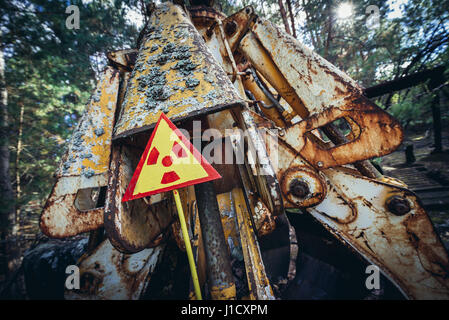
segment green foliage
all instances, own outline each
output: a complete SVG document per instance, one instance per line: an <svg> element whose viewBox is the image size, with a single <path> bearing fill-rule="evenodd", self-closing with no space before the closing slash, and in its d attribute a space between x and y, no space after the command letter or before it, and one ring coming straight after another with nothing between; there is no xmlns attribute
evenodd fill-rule
<svg viewBox="0 0 449 320"><path fill-rule="evenodd" d="M227 15L230 15L238 11L247 6L252 6L258 15L267 19L276 24L281 24L281 17L279 11L278 0L267 0L263 1L253 0L217 0L215 7L220 11Z"/></svg>
<svg viewBox="0 0 449 320"><path fill-rule="evenodd" d="M44 202L54 182L52 178L64 150L64 146L80 116L95 84L97 75L105 65L106 61L105 53L112 50L133 47L139 32L132 23L125 18L127 10L136 7L137 1L89 1L84 1L40 0L12 1L1 1L0 10L0 22L2 33L0 45L6 56L6 75L8 94L8 108L10 123L11 175L14 181L15 173L20 177L21 194L17 201L18 207L33 201ZM69 14L65 13L66 7L71 4L78 5L80 12L80 29L68 30L65 23ZM19 139L22 144L19 161L16 165ZM19 115L23 107L23 121ZM20 137L20 127L23 133Z"/></svg>
<svg viewBox="0 0 449 320"><path fill-rule="evenodd" d="M409 99L395 104L390 107L390 112L394 117L400 121L403 127L406 127L410 125L422 124L425 118L421 117L423 116L423 112L422 108L417 107L416 103Z"/></svg>
<svg viewBox="0 0 449 320"><path fill-rule="evenodd" d="M389 109L389 111L395 118L399 120L404 128L421 127L424 125L430 127L433 121L431 107L437 94L439 94L441 99L443 98L443 94L440 92L423 92L425 89L418 87L414 87L404 100L399 101L400 94L398 94L392 99L394 102ZM448 104L440 104L439 105L443 123L448 119L449 112L449 108Z"/></svg>

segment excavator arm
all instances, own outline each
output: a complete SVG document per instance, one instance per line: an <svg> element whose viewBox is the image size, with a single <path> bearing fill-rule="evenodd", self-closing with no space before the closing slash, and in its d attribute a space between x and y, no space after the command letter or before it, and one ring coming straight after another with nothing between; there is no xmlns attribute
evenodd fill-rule
<svg viewBox="0 0 449 320"><path fill-rule="evenodd" d="M382 176L366 160L392 153L403 140L403 130L395 119L363 95L363 90L355 81L317 54L263 18L247 15L250 26L238 44L237 49L249 63L248 67L256 71L289 105L294 116L284 117L281 110L273 116L263 104L260 108L264 114L255 116L262 124L265 117L270 119L274 126L282 128L277 135L279 153L272 162L280 164L275 171L280 184L284 201L291 207L304 208L340 240L354 249L368 261L377 266L399 289L406 297L417 299L447 299L449 292L449 263L448 256L417 196L403 185ZM345 119L352 131L344 136L332 123L339 119ZM316 132L318 128L328 136L332 143L325 144ZM261 88L253 85L247 89L256 88L254 94L266 99ZM302 118L298 123L292 123L287 120L298 116ZM267 138L267 148L274 139ZM230 16L228 23L233 23Z"/></svg>

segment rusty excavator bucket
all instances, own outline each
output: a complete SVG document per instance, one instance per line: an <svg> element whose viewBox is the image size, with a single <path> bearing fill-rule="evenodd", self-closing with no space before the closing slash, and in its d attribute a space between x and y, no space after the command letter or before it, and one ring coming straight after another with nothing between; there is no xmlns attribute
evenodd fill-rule
<svg viewBox="0 0 449 320"><path fill-rule="evenodd" d="M95 242L91 231L92 246L78 262L81 273L81 289L65 291L67 299L139 299L152 290L152 280L158 272L168 272L166 252L171 245L179 251L186 251L172 193L165 192L126 202L122 198L160 116L163 112L197 145L204 146L203 154L223 178L178 189L191 242L201 290L209 299L274 299L283 297L295 277L311 277L316 270L301 269L305 253L298 251L307 232L316 232L305 224L292 226L290 219L309 219L322 228L319 236L342 247L329 253L339 259L343 251L377 267L394 289L409 299L449 299L449 258L417 196L401 182L381 175L369 160L392 152L401 144L404 132L397 121L364 96L362 88L350 77L266 20L257 16L252 8L248 7L228 17L206 6L185 8L166 2L152 8L137 48L108 53L109 62L71 139L57 174L57 180L42 213L40 227L50 237L63 238L94 230L101 237ZM337 123L344 123L351 131L343 135ZM193 282L190 282L190 299L194 299ZM192 281L187 273L185 281Z"/></svg>

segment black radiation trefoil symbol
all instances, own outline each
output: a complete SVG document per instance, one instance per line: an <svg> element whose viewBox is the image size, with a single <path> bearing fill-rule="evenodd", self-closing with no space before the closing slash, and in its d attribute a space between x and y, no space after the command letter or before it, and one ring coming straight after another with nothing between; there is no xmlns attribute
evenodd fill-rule
<svg viewBox="0 0 449 320"><path fill-rule="evenodd" d="M180 179L179 175L174 171L168 171L163 174L163 176L161 180L161 184L166 184L174 182ZM173 152L177 158L183 158L187 157L186 151L182 148L180 144L175 141L172 148L172 152ZM156 147L153 147L150 153L147 161L147 165L154 165L157 163L160 154ZM162 166L169 168L173 163L173 158L169 155L162 158Z"/></svg>

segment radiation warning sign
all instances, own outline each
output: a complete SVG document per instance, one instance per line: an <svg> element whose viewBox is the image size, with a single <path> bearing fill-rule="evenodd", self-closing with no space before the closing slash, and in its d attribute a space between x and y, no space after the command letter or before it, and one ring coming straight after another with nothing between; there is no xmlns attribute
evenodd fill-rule
<svg viewBox="0 0 449 320"><path fill-rule="evenodd" d="M122 202L176 189L216 179L221 178L217 171L204 159L200 153L168 118L164 113L162 113L155 127L137 167L122 199Z"/></svg>

